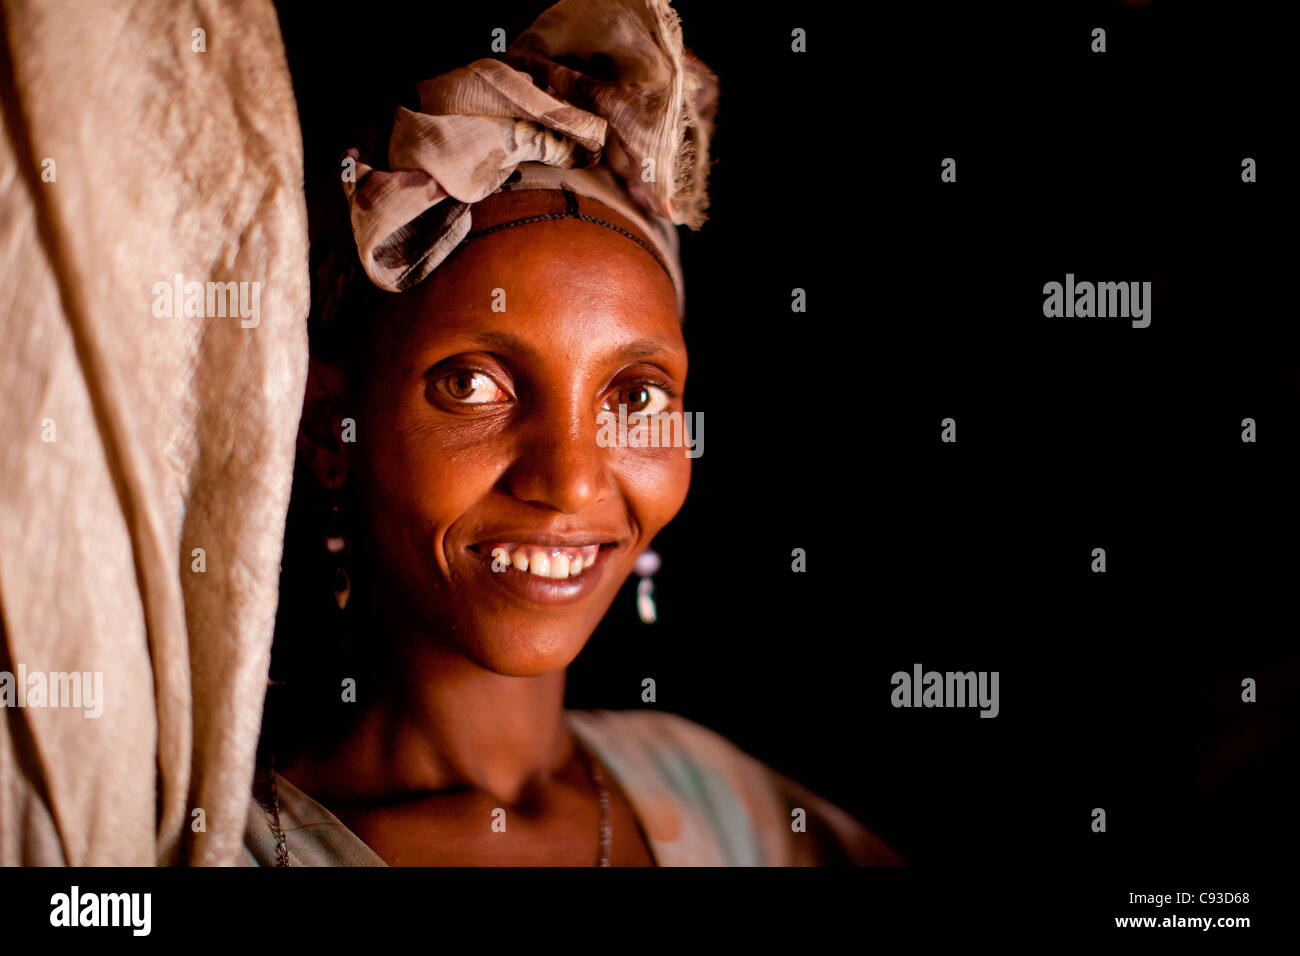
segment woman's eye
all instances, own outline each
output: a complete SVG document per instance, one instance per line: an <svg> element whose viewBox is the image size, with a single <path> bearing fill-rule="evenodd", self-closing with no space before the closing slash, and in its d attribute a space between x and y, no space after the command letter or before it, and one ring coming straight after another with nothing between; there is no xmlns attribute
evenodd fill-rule
<svg viewBox="0 0 1300 956"><path fill-rule="evenodd" d="M611 411L616 410L619 405L625 405L629 414L651 415L663 411L669 403L670 397L664 389L648 383L640 383L619 390L613 400Z"/></svg>
<svg viewBox="0 0 1300 956"><path fill-rule="evenodd" d="M511 400L510 396L489 376L484 373L470 369L458 369L444 375L435 381L435 385L441 393L455 402L462 404L484 404Z"/></svg>

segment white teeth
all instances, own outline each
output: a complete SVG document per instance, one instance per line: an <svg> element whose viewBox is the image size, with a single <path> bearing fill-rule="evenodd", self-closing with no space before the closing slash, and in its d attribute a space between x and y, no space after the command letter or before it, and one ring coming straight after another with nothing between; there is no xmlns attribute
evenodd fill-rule
<svg viewBox="0 0 1300 956"><path fill-rule="evenodd" d="M567 579L570 574L570 560L567 555L556 551L551 557L550 576L553 579Z"/></svg>
<svg viewBox="0 0 1300 956"><path fill-rule="evenodd" d="M554 580L562 580L573 577L593 567L600 553L600 545L587 545L559 548L507 543L491 546L490 554L494 565L499 561L508 567L512 565L515 570Z"/></svg>

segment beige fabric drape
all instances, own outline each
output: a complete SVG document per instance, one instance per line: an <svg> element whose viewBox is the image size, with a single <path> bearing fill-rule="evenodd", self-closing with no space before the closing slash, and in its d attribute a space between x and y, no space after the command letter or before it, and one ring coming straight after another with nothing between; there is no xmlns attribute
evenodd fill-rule
<svg viewBox="0 0 1300 956"><path fill-rule="evenodd" d="M271 643L283 532L307 360L308 268L301 137L276 15L269 0L181 3L170 0L0 0L0 106L0 406L5 433L0 451L0 671L103 673L102 717L65 707L0 707L0 864L233 864L240 856ZM205 316L161 315L159 284L172 286L178 273L186 283L246 282L251 317L206 315L225 302L200 299ZM206 832L192 832L201 808ZM207 570L194 570L200 547Z"/></svg>

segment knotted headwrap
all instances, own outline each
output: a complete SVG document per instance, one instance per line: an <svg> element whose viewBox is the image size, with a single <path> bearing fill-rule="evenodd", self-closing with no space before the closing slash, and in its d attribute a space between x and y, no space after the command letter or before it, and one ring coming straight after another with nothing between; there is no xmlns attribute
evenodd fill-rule
<svg viewBox="0 0 1300 956"><path fill-rule="evenodd" d="M365 164L356 148L348 152L356 164L355 182L345 182L352 227L362 265L373 284L392 292L407 290L427 277L471 232L473 204L502 189L565 189L603 203L634 222L654 246L673 280L680 308L684 302L676 224L697 228L705 221L708 148L716 107L717 79L708 68L684 49L678 17L665 0L562 0L545 12L509 46L503 59L483 59L419 84L420 111L398 108L388 148L388 171Z"/></svg>

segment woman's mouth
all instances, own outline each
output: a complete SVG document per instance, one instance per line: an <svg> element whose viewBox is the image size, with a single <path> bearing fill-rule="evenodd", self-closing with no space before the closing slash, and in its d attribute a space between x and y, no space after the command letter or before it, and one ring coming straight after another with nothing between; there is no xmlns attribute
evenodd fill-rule
<svg viewBox="0 0 1300 956"><path fill-rule="evenodd" d="M507 567L544 578L559 580L575 577L594 564L602 545L596 544L577 547L561 547L508 543L497 543L484 548L494 560L494 570L499 566L503 572Z"/></svg>
<svg viewBox="0 0 1300 956"><path fill-rule="evenodd" d="M467 547L467 551L476 559L472 563L496 585L531 604L549 605L570 603L582 600L595 590L610 554L619 548L618 542L596 542L561 545L502 541L487 541Z"/></svg>

